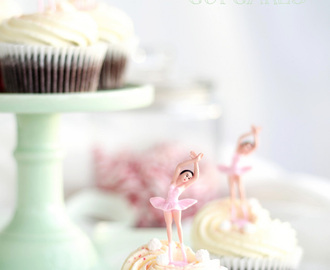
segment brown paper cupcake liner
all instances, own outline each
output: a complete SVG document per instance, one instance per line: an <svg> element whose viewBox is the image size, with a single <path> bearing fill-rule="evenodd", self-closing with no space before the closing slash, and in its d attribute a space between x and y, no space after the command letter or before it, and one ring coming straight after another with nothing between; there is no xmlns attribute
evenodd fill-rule
<svg viewBox="0 0 330 270"><path fill-rule="evenodd" d="M103 89L111 89L123 87L125 72L127 68L127 56L123 54L117 54L110 52L108 52L103 63L100 76L98 89L102 90Z"/></svg>
<svg viewBox="0 0 330 270"><path fill-rule="evenodd" d="M58 93L75 92L96 91L100 73L106 50L106 46L99 44L87 47L70 47L56 48L48 46L36 45L22 45L6 44L2 43L0 46L0 60L5 92L14 93Z"/></svg>
<svg viewBox="0 0 330 270"><path fill-rule="evenodd" d="M132 42L129 46L121 46L117 45L107 44L108 48L102 67L99 82L98 89L101 90L119 88L123 86L128 65L128 63L132 53L135 49L136 43Z"/></svg>
<svg viewBox="0 0 330 270"><path fill-rule="evenodd" d="M0 64L0 92L4 92L4 88L2 76L1 67L1 61Z"/></svg>

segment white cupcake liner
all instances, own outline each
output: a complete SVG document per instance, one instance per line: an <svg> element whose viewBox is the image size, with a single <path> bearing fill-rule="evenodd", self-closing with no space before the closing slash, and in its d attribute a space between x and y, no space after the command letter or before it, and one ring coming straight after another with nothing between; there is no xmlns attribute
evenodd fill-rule
<svg viewBox="0 0 330 270"><path fill-rule="evenodd" d="M58 48L49 46L39 45L20 45L4 43L0 43L0 60L5 89L6 92L25 93L58 93L73 92L96 91L100 72L106 51L104 44L98 44L86 47L79 47L71 46Z"/></svg>
<svg viewBox="0 0 330 270"><path fill-rule="evenodd" d="M211 257L214 258L220 259L221 265L226 267L230 270L296 270L299 266L301 260L302 254L302 248L298 248L294 253L282 258L243 258L223 256L219 256L211 254Z"/></svg>

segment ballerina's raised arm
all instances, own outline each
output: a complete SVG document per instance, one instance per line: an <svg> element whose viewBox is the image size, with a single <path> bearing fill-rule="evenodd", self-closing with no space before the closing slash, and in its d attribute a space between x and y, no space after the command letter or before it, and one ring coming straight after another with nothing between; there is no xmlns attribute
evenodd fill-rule
<svg viewBox="0 0 330 270"><path fill-rule="evenodd" d="M259 137L258 135L261 129L260 127L257 127L253 125L251 127L251 131L248 132L242 135L238 138L236 152L239 154L247 155L251 153L256 150L259 144ZM245 139L252 135L253 137L253 142L247 141Z"/></svg>

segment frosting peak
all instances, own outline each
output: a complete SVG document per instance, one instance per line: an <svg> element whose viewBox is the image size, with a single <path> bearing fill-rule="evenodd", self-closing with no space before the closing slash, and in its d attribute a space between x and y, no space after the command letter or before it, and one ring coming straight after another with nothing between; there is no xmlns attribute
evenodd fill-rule
<svg viewBox="0 0 330 270"><path fill-rule="evenodd" d="M135 48L137 43L137 39L135 35L134 25L132 19L122 10L107 4L103 2L98 2L96 5L84 10L89 13L96 22L98 26L100 40L109 44L118 45L122 48L130 51ZM77 2L73 0L70 0L72 4Z"/></svg>

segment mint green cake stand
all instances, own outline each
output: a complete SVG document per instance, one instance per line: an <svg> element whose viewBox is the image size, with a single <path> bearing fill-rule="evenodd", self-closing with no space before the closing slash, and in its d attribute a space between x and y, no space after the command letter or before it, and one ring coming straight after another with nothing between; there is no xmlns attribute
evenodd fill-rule
<svg viewBox="0 0 330 270"><path fill-rule="evenodd" d="M71 222L66 213L63 196L62 162L63 156L60 144L59 133L61 113L68 112L93 112L127 110L147 106L153 102L154 91L150 85L144 86L129 86L119 90L103 91L87 93L49 94L0 94L0 112L11 112L16 114L17 124L17 146L14 152L14 156L17 162L17 200L15 212L12 219L0 234L0 270L92 270L101 268L100 261L96 252L88 237L75 225Z"/></svg>

